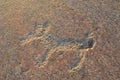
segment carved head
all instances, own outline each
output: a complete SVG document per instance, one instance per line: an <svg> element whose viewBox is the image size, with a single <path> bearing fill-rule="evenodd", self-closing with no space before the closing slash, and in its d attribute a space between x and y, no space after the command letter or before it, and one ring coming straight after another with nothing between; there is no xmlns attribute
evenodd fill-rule
<svg viewBox="0 0 120 80"><path fill-rule="evenodd" d="M44 35L48 33L50 29L50 26L48 25L48 21L44 22L43 24L35 23L34 30L30 32L26 35L24 37L21 41L21 45L25 45L35 40L37 40L41 39Z"/></svg>
<svg viewBox="0 0 120 80"><path fill-rule="evenodd" d="M35 26L35 33L37 34L41 34L45 33L49 31L49 26L50 28L49 23L50 22L46 21L42 24L40 24L36 22L34 28Z"/></svg>

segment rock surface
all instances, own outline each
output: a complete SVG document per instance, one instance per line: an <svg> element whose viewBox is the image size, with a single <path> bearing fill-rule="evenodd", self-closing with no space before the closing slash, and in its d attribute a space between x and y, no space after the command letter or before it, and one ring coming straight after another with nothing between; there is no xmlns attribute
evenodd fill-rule
<svg viewBox="0 0 120 80"><path fill-rule="evenodd" d="M120 0L0 0L0 80L120 80Z"/></svg>

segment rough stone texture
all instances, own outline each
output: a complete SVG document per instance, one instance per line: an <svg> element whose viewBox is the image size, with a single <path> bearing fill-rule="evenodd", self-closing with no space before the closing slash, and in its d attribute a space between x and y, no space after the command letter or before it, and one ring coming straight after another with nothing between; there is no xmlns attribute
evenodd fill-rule
<svg viewBox="0 0 120 80"><path fill-rule="evenodd" d="M120 0L0 0L0 80L120 80ZM25 36L35 35L29 32L34 31L34 30L37 25L50 26L49 33L55 37L60 38L64 38L81 39L89 28L92 32L92 37L95 42L93 49L86 50L80 53L79 50L73 50L65 49L53 52L48 60L48 64L41 68L40 67L44 53L46 52L46 46L50 44L41 43L40 39L32 41L24 46L20 44L22 40ZM78 61L81 63L81 67L76 70L72 72L69 72L69 68L70 69L77 65ZM84 55L85 59L80 60L80 55ZM53 44L55 42L50 42Z"/></svg>

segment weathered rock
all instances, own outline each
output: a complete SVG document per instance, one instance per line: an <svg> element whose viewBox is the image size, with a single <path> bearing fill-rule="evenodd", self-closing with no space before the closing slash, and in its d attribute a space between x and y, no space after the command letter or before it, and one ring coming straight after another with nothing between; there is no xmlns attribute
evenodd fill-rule
<svg viewBox="0 0 120 80"><path fill-rule="evenodd" d="M120 1L118 0L22 0L24 1L18 0L0 0L0 80L119 80L120 78L120 50L119 52L120 46Z"/></svg>

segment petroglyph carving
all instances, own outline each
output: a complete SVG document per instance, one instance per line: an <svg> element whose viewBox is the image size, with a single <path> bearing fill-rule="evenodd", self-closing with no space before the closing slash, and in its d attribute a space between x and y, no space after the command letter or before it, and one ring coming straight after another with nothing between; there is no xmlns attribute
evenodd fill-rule
<svg viewBox="0 0 120 80"><path fill-rule="evenodd" d="M58 38L54 36L50 33L51 26L48 21L42 24L39 24L35 23L35 29L31 32L27 34L21 42L21 45L24 46L30 43L35 40L40 40L40 43L44 44L45 49L46 47L46 52L44 54L42 58L42 61L39 67L40 68L41 68L47 65L49 61L49 59L52 55L53 54L56 52L63 51L77 50L80 51L80 58L81 58L79 62L78 62L76 66L72 67L73 68L69 71L71 72L75 70L80 69L86 58L85 59L86 54L86 50L87 52L88 50L93 48L95 44L95 43L94 39L90 36L92 32L88 29L84 35L81 39L65 38Z"/></svg>

